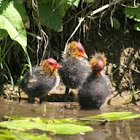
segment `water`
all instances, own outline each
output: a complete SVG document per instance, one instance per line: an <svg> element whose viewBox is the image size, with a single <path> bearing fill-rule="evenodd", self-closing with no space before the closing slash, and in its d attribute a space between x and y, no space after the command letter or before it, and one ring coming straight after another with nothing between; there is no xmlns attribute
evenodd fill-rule
<svg viewBox="0 0 140 140"><path fill-rule="evenodd" d="M139 112L139 107L133 106L125 106L125 108L119 107L110 107L104 108L101 110L80 110L78 104L74 102L69 103L53 102L45 102L42 104L30 104L26 102L28 101L23 100L19 103L18 101L11 101L3 99L1 99L0 102L0 107L1 105L0 112L0 119L2 120L4 115L19 115L27 117L33 117L54 118L71 118L69 117L76 118L88 116L91 116L102 113L116 111L124 111ZM140 119L132 119L134 120L117 121L113 122L109 122L104 125L97 125L91 124L91 126L95 129L93 130L95 131L84 134L72 135L56 135L52 136L54 140L105 140L140 140Z"/></svg>

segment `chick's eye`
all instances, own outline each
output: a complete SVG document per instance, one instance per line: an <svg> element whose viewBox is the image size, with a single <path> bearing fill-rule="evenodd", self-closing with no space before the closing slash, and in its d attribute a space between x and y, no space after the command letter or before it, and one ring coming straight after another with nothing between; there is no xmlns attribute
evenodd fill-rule
<svg viewBox="0 0 140 140"><path fill-rule="evenodd" d="M78 41L77 46L79 52L83 52L84 50L84 49L81 43L80 44Z"/></svg>
<svg viewBox="0 0 140 140"><path fill-rule="evenodd" d="M49 62L50 66L51 65L55 64L53 62Z"/></svg>
<svg viewBox="0 0 140 140"><path fill-rule="evenodd" d="M84 49L80 47L78 49L79 52L84 52Z"/></svg>

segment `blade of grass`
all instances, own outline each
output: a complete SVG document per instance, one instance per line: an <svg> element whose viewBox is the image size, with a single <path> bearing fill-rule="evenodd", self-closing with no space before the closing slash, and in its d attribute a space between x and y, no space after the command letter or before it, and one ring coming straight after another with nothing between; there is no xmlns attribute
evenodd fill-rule
<svg viewBox="0 0 140 140"><path fill-rule="evenodd" d="M5 66L8 72L10 79L12 87L13 88L14 88L14 84L13 77L12 78L11 72L8 66L5 62L4 60L3 63Z"/></svg>

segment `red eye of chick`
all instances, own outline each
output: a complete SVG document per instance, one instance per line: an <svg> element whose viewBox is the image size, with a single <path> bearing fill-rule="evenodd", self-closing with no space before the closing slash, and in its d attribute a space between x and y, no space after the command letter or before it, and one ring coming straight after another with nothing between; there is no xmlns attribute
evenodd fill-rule
<svg viewBox="0 0 140 140"><path fill-rule="evenodd" d="M54 69L59 68L60 68L60 66L57 62L57 61L52 58L50 58L46 61L48 61L48 64L54 67L56 68Z"/></svg>
<svg viewBox="0 0 140 140"><path fill-rule="evenodd" d="M50 65L54 65L56 62L53 58L49 58L48 61L48 62Z"/></svg>
<svg viewBox="0 0 140 140"><path fill-rule="evenodd" d="M79 52L85 52L83 46L81 45L82 44L78 42L77 45Z"/></svg>
<svg viewBox="0 0 140 140"><path fill-rule="evenodd" d="M79 52L84 52L84 49L82 48L78 48Z"/></svg>
<svg viewBox="0 0 140 140"><path fill-rule="evenodd" d="M52 62L47 62L51 65L54 65L54 63Z"/></svg>

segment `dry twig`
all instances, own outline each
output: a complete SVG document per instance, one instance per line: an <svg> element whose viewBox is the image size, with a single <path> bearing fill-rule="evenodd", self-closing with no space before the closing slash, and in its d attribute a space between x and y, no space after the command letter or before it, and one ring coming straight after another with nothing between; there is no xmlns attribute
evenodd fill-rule
<svg viewBox="0 0 140 140"><path fill-rule="evenodd" d="M90 15L91 16L92 16L108 8L121 2L125 0L115 0L111 2L110 3L103 6L91 12ZM79 23L78 24L68 39L65 44L64 53L65 55L66 51L67 44L77 31L86 17L89 16L89 15L88 13L85 17L81 17L79 20Z"/></svg>

